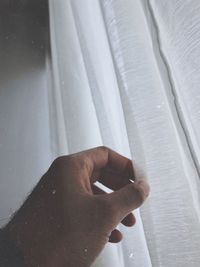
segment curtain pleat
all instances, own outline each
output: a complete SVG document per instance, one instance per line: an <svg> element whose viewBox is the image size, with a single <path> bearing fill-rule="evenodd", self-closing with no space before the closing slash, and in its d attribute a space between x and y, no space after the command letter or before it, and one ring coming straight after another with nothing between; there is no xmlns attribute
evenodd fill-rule
<svg viewBox="0 0 200 267"><path fill-rule="evenodd" d="M49 0L49 9L50 45L46 44L47 27L42 18L33 23L36 14L29 18L22 8L20 16L15 14L9 17L1 11L0 76L1 81L0 96L0 165L1 169L0 190L0 224L3 225L26 197L55 157L80 151L101 145L105 145L132 159L138 177L147 179L151 186L151 195L142 208L134 211L137 222L133 228L119 227L125 237L120 244L108 244L95 262L93 267L155 267L200 267L200 182L199 178L200 148L199 122L200 118L199 62L200 52L200 21L199 16L200 4L198 0L176 0L172 1L162 0ZM48 11L44 8L43 12L47 15Z"/></svg>
<svg viewBox="0 0 200 267"><path fill-rule="evenodd" d="M101 137L95 111L90 92L87 75L84 63L80 45L76 30L75 24L71 7L70 1L49 1L51 18L50 23L53 32L51 32L51 41L55 49L51 49L53 69L57 70L55 87L56 85L57 89L52 88L53 94L55 90L59 92L60 109L63 115L59 117L58 111L54 110L58 120L63 120L60 123L64 129L65 134L62 138L66 139L68 153L71 153L91 147L102 144ZM60 151L62 154L62 141L59 141L60 147ZM57 132L59 128L54 128L50 129ZM64 133L58 133L62 135ZM67 25L63 27L62 25Z"/></svg>
<svg viewBox="0 0 200 267"><path fill-rule="evenodd" d="M142 217L149 250L153 266L198 266L199 258L198 248L200 240L199 229L199 204L197 196L199 196L199 184L198 175L186 141L175 112L174 103L170 97L168 91L172 89L167 87L171 84L164 81L161 73L161 69L156 59L154 48L155 47L147 25L148 21L140 1L114 1L104 0L103 3L105 18L118 76L119 76L121 97L124 107L127 127L130 138L130 146L133 158L135 158L136 164L140 156L136 149L139 145L138 151L143 148L143 153L146 163L144 167L152 189L149 201L142 210ZM136 131L141 139L134 142L134 135Z"/></svg>
<svg viewBox="0 0 200 267"><path fill-rule="evenodd" d="M200 174L200 141L199 130L200 112L199 103L200 99L199 80L199 62L200 56L199 52L200 38L200 17L199 19L200 3L198 0L188 1L163 1L149 0L150 5L154 14L155 19L160 37L160 40L163 54L171 70L171 75L174 85L174 93L177 103L177 107L179 110L183 125L185 129L188 140L199 174Z"/></svg>
<svg viewBox="0 0 200 267"><path fill-rule="evenodd" d="M137 222L135 228L127 230L122 226L125 237L121 246L107 247L94 265L101 266L198 266L199 258L198 248L200 244L199 208L198 199L199 195L198 182L198 175L187 138L173 97L170 78L166 64L161 54L161 46L156 35L154 15L147 2L125 0L83 1L70 1L50 1L52 8L51 15L57 20L54 25L56 50L52 49L52 53L56 53L60 79L64 86L60 85L64 122L66 130L66 139L71 152L102 144L107 145L127 156L131 155L137 167L143 170L151 185L151 196L149 200L141 210L142 216L136 210ZM157 12L159 15L159 5L152 1ZM120 252L114 249L120 249L121 261L117 260ZM162 27L168 23L160 22ZM77 138L81 131L81 138Z"/></svg>
<svg viewBox="0 0 200 267"><path fill-rule="evenodd" d="M57 17L56 23L51 27L55 32L51 35L51 39L58 35L56 46L57 50L51 50L51 54L56 53L56 63L59 67L59 75L64 83L64 87L60 87L62 98L62 107L65 118L66 137L70 153L80 150L80 144L84 148L88 148L104 144L130 157L130 153L123 113L116 75L114 68L106 31L102 15L102 11L98 1L89 2L84 4L80 1L73 1L72 4L65 2L64 6L60 0L60 7L58 2L52 1L50 5L50 12L58 12L62 9L58 16L54 16L54 21ZM122 253L121 244L114 246L109 244L95 264L95 266L112 266L127 266L123 264L124 253ZM142 224L138 224L134 229L127 231L126 235L133 235L132 240L138 243L139 253L134 249L134 259L132 256L133 247L126 251L126 257L130 257L130 261L137 264L140 256L140 261L144 263L144 254L146 251L146 247ZM61 24L70 25L69 29L59 27ZM94 110L87 111L85 105L94 107ZM138 210L136 216L140 222ZM75 89L78 93L73 97ZM71 25L76 25L73 31ZM74 124L80 129L74 129ZM76 109L73 108L75 103L77 103ZM95 133L95 120L97 124ZM72 148L73 141L76 142ZM95 20L95 24L90 22ZM77 82L81 82L81 84L77 85ZM80 139L79 143L75 140ZM93 137L94 143L92 144L92 139ZM63 51L67 48L67 52ZM79 106L83 105L83 109ZM82 114L86 114L84 118ZM78 120L82 120L81 124ZM69 136L73 133L73 137ZM66 115L71 113L71 116ZM101 37L99 40L99 33Z"/></svg>

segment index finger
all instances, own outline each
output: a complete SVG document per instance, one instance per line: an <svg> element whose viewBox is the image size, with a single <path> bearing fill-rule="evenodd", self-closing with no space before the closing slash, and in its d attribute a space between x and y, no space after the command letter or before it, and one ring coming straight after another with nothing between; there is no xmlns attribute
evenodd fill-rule
<svg viewBox="0 0 200 267"><path fill-rule="evenodd" d="M91 178L92 172L97 172L103 169L113 174L112 176L116 174L117 175L129 179L127 178L134 180L135 178L133 166L131 160L106 147L102 146L103 147L99 147L85 151L85 155L88 159L88 173Z"/></svg>

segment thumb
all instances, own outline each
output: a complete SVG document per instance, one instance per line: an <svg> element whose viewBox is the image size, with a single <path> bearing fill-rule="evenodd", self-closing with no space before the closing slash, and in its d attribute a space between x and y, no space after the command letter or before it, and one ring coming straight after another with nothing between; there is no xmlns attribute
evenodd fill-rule
<svg viewBox="0 0 200 267"><path fill-rule="evenodd" d="M108 201L112 203L109 204L113 207L113 209L116 213L118 219L121 220L128 214L133 210L141 206L149 194L150 188L146 181L140 180L140 181L133 183L127 185L119 190L107 195L108 197Z"/></svg>

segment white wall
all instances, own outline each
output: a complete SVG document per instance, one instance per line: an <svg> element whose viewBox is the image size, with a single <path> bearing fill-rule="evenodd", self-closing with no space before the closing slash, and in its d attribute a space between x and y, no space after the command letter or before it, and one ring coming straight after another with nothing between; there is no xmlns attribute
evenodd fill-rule
<svg viewBox="0 0 200 267"><path fill-rule="evenodd" d="M0 225L5 224L11 214L16 210L44 172L50 163L51 157L49 141L48 97L46 71L45 67L46 45L48 38L47 14L48 10L46 3L42 0L37 6L25 0L20 6L9 4L12 1L4 1L0 3L0 99Z"/></svg>

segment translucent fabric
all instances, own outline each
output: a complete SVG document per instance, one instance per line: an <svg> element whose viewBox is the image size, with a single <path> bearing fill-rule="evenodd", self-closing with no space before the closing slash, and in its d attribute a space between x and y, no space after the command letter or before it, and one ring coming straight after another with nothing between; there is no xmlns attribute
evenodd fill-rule
<svg viewBox="0 0 200 267"><path fill-rule="evenodd" d="M35 74L31 72L29 76L13 82L18 87L17 91L9 84L1 90L0 101L0 121L9 132L15 124L14 133L10 136L4 133L1 143L7 143L1 154L1 162L4 175L1 180L2 186L10 195L14 194L19 202L35 182L35 175L45 170L52 159L61 154L68 154L104 144L133 159L137 174L146 177L151 186L151 196L141 209L134 211L137 221L136 225L129 229L119 226L124 236L123 241L118 245L108 244L93 266L98 267L151 267L178 267L198 267L200 262L200 217L199 148L200 144L199 129L200 110L199 69L200 46L199 39L199 31L200 23L198 13L200 6L199 0L167 0L134 0L49 0L49 23L50 34L49 49L42 57L42 63L38 61ZM29 169L30 186L26 180L24 188L12 189L8 188L8 179L15 184L23 183L26 178L26 171L21 166L22 159L30 165ZM15 170L10 176L7 172L9 166L6 162L14 149L12 165ZM33 82L28 91L23 91L21 87L22 81L24 89L26 82L22 79L31 79ZM14 199L2 208L1 213L7 215L9 206L15 206ZM24 137L16 143L15 134L19 136L19 130ZM29 112L21 119L20 114L27 108ZM35 90L36 81L40 82L40 90ZM12 88L13 92L9 93L4 88ZM29 133L34 128L35 138ZM32 99L36 101L34 105L28 104ZM30 159L25 158L29 150ZM9 141L14 140L14 148ZM31 62L35 61L27 54ZM15 161L20 154L20 161ZM7 198L3 193L2 200ZM21 106L15 111L16 105ZM37 165L38 173L34 170ZM19 98L18 91L22 93ZM21 101L24 96L28 97Z"/></svg>

